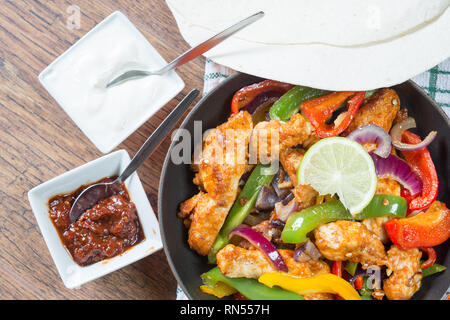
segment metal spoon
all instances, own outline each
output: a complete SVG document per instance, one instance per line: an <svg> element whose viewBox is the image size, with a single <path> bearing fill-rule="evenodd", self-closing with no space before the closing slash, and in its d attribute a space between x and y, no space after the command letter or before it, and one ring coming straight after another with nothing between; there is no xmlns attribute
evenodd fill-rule
<svg viewBox="0 0 450 320"><path fill-rule="evenodd" d="M199 93L199 89L194 89L187 95L157 128L145 142L119 177L113 181L94 184L83 190L75 200L70 211L69 216L71 222L75 222L85 211L93 206L101 200L111 196L117 192L118 188L147 158L158 145L177 122Z"/></svg>
<svg viewBox="0 0 450 320"><path fill-rule="evenodd" d="M264 16L264 12L261 11L255 14L254 14L249 17L242 20L193 48L192 48L181 55L161 69L156 71L130 70L117 77L106 85L107 88L117 85L131 79L135 79L152 75L160 75L188 62L204 53L245 27L256 21Z"/></svg>

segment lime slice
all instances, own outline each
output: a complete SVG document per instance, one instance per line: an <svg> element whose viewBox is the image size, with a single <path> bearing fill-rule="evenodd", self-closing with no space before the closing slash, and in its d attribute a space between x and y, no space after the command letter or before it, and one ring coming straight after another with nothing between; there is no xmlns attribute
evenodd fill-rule
<svg viewBox="0 0 450 320"><path fill-rule="evenodd" d="M334 137L321 140L313 145L305 154L298 169L297 176L299 184L309 184L321 195L331 194L332 195L337 194L340 200L347 209L354 215L362 211L369 203L375 194L377 183L377 178L373 160L364 148L358 143L352 140L342 137Z"/></svg>

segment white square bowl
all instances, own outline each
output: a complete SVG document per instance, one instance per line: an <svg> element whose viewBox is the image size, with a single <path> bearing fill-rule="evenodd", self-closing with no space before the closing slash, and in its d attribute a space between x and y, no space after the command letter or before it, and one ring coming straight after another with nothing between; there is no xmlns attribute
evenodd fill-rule
<svg viewBox="0 0 450 320"><path fill-rule="evenodd" d="M65 173L50 180L28 191L28 198L42 234L61 277L66 287L71 289L128 265L161 249L162 245L158 223L138 175L135 173L126 180L125 184L128 190L131 200L136 206L137 212L145 238L141 242L119 255L112 258L103 260L88 266L79 266L73 259L70 253L63 244L49 215L48 201L52 197L59 194L72 192L83 185L97 181L105 177L117 175L122 172L130 161L128 153L124 150L118 150Z"/></svg>
<svg viewBox="0 0 450 320"><path fill-rule="evenodd" d="M86 63L86 56L83 50L91 50L88 56L106 63L108 56L119 52L135 50L139 43L139 58L125 58L133 61L121 61L124 65L120 67L116 66L102 65L102 72L108 74L110 68L118 68L123 72L132 69L146 69L148 63L152 63L151 70L157 70L167 65L166 61L135 26L128 19L121 11L115 11L99 23L43 70L38 77L41 84L95 146L103 153L109 153L144 123L162 107L183 90L185 84L175 71L170 71L164 74L164 88L154 93L146 108L142 109L132 116L133 112L128 111L130 107L125 104L119 111L115 109L112 119L124 119L126 129L120 130L113 126L110 118L99 118L96 122L92 120L92 113L97 110L86 109L86 105L91 105L92 100L84 100L88 96L84 90L92 89L92 79L82 81L73 75L61 86L62 81L54 75L67 73L67 65L91 65L93 61ZM142 87L137 84L141 81L147 81L143 78L124 83L120 88L116 87L109 90L121 90L126 88L136 96L144 96L144 90L148 91L148 86ZM125 45L111 35L116 29L110 28L119 28L130 41ZM98 133L98 123L108 123L112 125L102 132ZM105 39L107 45L99 48L94 46L100 39ZM107 99L103 94L95 98ZM77 102L76 108L71 102ZM84 70L88 75L90 70ZM111 46L115 50L108 50ZM133 65L138 62L139 66ZM105 76L96 75L101 78Z"/></svg>

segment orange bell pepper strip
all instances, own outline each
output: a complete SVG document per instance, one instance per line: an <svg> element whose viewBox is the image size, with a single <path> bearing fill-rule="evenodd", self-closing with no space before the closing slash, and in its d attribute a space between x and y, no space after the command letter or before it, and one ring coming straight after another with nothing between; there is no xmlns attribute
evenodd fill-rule
<svg viewBox="0 0 450 320"><path fill-rule="evenodd" d="M432 247L440 244L446 241L450 236L450 211L445 204L439 201L435 201L426 211L411 217L400 219L391 219L385 223L385 228L390 239L397 247L406 250L418 247Z"/></svg>
<svg viewBox="0 0 450 320"><path fill-rule="evenodd" d="M325 138L339 135L341 133L348 127L355 116L365 97L365 92L343 91L341 92L334 92L327 95L310 100L304 102L301 107L303 112L308 118L312 125L315 129L315 133L321 138ZM332 116L333 112L339 108L348 98L348 109L345 117L338 125L325 123Z"/></svg>
<svg viewBox="0 0 450 320"><path fill-rule="evenodd" d="M435 167L427 147L416 151L403 151L402 154L411 167L413 172L422 180L423 186L422 193L410 200L408 207L410 211L421 210L426 208L431 205L438 195L438 186L439 182ZM410 144L417 144L421 142L421 139L416 135L406 130L402 133L402 142Z"/></svg>
<svg viewBox="0 0 450 320"><path fill-rule="evenodd" d="M273 80L264 80L264 81L247 86L242 88L234 94L231 104L231 112L236 113L243 108L259 95L261 94L275 91L283 94L290 90L293 86L293 85Z"/></svg>

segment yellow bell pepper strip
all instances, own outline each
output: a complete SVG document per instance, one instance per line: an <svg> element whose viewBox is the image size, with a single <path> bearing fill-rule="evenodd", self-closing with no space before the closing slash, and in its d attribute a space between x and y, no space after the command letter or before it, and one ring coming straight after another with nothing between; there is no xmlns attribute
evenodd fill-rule
<svg viewBox="0 0 450 320"><path fill-rule="evenodd" d="M277 272L264 273L259 277L258 281L267 286L272 288L272 287L277 286L289 291L302 295L317 293L331 293L336 294L347 300L362 300L358 293L351 284L338 276L329 273L316 275L311 277L304 278L300 278L289 274Z"/></svg>
<svg viewBox="0 0 450 320"><path fill-rule="evenodd" d="M215 263L217 252L227 245L229 241L228 236L231 231L238 226L243 223L243 222L255 205L259 192L264 185L270 185L274 175L265 174L265 172L271 165L256 165L237 198L226 219L215 241L211 250L208 255L208 263Z"/></svg>
<svg viewBox="0 0 450 320"><path fill-rule="evenodd" d="M231 295L237 292L238 291L234 288L222 282L218 282L213 285L209 286L210 285L204 285L200 286L200 288L202 292L216 296L218 298L223 298L223 297Z"/></svg>
<svg viewBox="0 0 450 320"><path fill-rule="evenodd" d="M304 300L304 298L300 295L283 289L278 287L271 288L260 283L255 279L243 278L230 278L223 275L218 268L214 268L200 276L205 284L206 285L201 287L203 292L209 293L214 291L210 288L214 288L219 281L229 286L234 288L245 297L251 300ZM204 287L210 287L207 289Z"/></svg>

